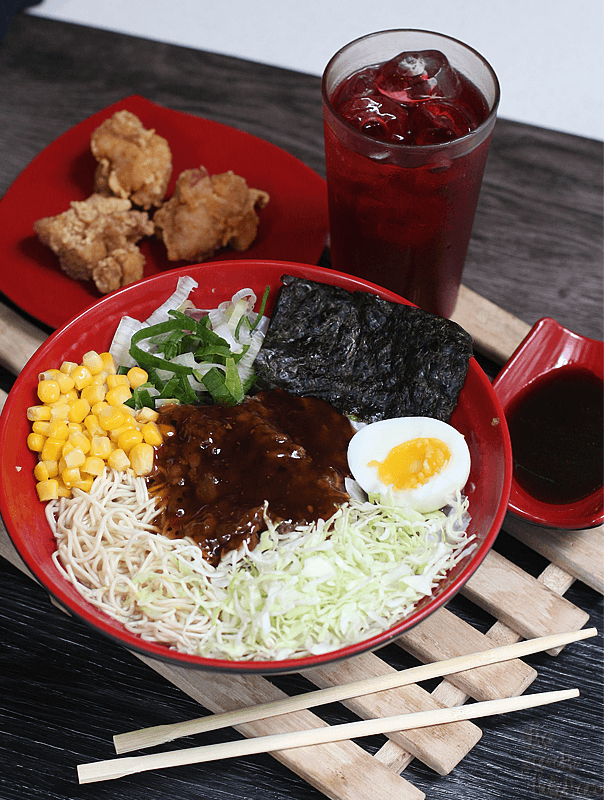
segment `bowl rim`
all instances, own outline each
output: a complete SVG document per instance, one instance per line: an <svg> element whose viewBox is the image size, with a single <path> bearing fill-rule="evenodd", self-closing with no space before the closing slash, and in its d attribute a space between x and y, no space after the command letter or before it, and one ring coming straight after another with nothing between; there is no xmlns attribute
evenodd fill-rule
<svg viewBox="0 0 604 800"><path fill-rule="evenodd" d="M332 663L382 647L395 639L451 600L478 568L492 547L505 517L511 485L512 459L510 442L502 406L487 377L472 356L469 369L492 402L502 441L501 463L502 467L501 481L502 489L489 531L460 572L437 597L432 596L425 606L386 630L366 639L323 654L272 661L236 661L201 657L172 650L157 642L148 642L122 628L109 616L86 604L74 602L68 591L74 587L57 572L58 580L48 585L50 579L43 567L33 556L6 510L9 506L6 482L0 482L0 507L8 534L19 554L29 569L61 606L94 630L131 651L176 665L214 672L228 672L234 674L281 674ZM229 270L230 266L238 268L274 269L280 272L345 286L349 290L369 291L392 301L414 305L390 291L368 281L321 266L260 259L190 265L146 278L93 303L51 334L29 360L17 378L0 416L0 466L4 463L4 447L9 419L18 405L37 362L43 360L56 341L72 332L93 309L97 314L115 303L115 298L125 299L167 279L207 270Z"/></svg>

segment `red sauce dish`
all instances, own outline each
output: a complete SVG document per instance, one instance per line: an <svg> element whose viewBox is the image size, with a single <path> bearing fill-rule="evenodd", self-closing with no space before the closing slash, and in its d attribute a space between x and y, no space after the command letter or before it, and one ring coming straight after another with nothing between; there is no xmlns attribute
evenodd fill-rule
<svg viewBox="0 0 604 800"><path fill-rule="evenodd" d="M511 436L514 466L509 511L532 523L557 529L576 530L594 527L604 522L602 427L604 343L572 332L549 317L537 322L516 350L494 382L493 387L503 406Z"/></svg>
<svg viewBox="0 0 604 800"><path fill-rule="evenodd" d="M27 407L36 404L38 373L66 360L78 360L91 348L101 352L108 348L119 320L126 314L143 320L173 293L180 275L190 275L200 284L190 297L197 307L213 307L230 298L240 288L251 287L259 298L268 284L271 288L266 311L270 315L283 275L298 276L348 289L375 293L390 301L407 303L393 293L361 279L318 267L286 262L238 260L191 266L158 274L109 295L78 315L48 338L23 369L9 395L0 418L0 510L9 535L28 568L62 606L102 634L136 652L185 667L235 673L269 673L298 671L375 649L391 641L449 601L479 567L495 541L506 513L511 479L511 449L503 411L489 380L473 358L451 422L466 438L473 463L465 491L469 499L471 518L469 532L475 535L476 548L457 563L431 594L419 602L411 614L380 634L321 655L281 660L239 661L206 658L177 652L160 643L146 641L126 630L123 625L88 603L62 576L51 559L56 543L45 517L45 504L38 502L33 474L36 458L25 442L31 426L26 417Z"/></svg>

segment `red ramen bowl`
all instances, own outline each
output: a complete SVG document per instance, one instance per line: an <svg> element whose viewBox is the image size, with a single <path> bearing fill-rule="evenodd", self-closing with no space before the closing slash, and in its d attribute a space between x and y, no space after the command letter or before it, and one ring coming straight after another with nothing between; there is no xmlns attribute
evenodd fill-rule
<svg viewBox="0 0 604 800"><path fill-rule="evenodd" d="M80 314L52 335L37 351L20 374L6 402L0 421L0 457L3 478L0 487L0 510L11 539L29 569L60 605L101 633L134 651L181 666L236 673L272 673L298 671L381 647L421 621L452 598L481 564L494 542L505 515L510 489L512 464L509 437L502 408L486 376L473 358L451 422L467 439L473 464L466 488L472 518L469 531L476 536L476 548L454 566L432 595L423 599L411 614L380 634L325 654L284 660L240 661L213 659L180 653L159 643L146 642L85 601L73 586L61 576L51 558L56 546L44 512L44 505L38 501L32 472L37 458L25 443L31 428L25 410L38 402L36 392L39 373L67 360L79 362L86 351L107 351L119 320L126 314L143 320L173 293L179 276L190 275L200 284L190 297L197 306L207 308L229 299L240 288L251 287L260 298L268 284L271 288L266 312L270 314L284 273L342 287L348 290L371 292L393 302L407 302L393 293L360 279L320 267L282 262L240 260L187 267L157 275L113 293Z"/></svg>

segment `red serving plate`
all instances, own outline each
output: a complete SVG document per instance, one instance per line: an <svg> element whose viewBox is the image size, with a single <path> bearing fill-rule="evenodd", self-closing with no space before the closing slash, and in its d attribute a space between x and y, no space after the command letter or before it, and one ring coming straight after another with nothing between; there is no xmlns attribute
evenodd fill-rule
<svg viewBox="0 0 604 800"><path fill-rule="evenodd" d="M322 268L292 263L241 260L194 266L157 275L109 295L53 334L37 351L22 371L8 397L0 421L0 510L11 539L30 570L60 604L99 631L132 650L179 665L239 673L264 673L293 671L330 662L380 647L421 621L452 598L479 566L494 542L506 512L511 480L511 448L503 411L489 381L475 360L471 360L467 377L451 422L465 436L471 453L472 465L466 489L470 501L471 531L476 537L477 548L454 567L432 596L421 601L412 614L382 633L360 642L323 655L279 661L232 661L202 658L175 652L160 644L145 642L85 601L59 573L50 558L56 546L44 514L44 505L38 501L32 472L37 458L25 445L30 426L26 418L26 408L37 403L36 390L39 372L69 360L79 361L84 353L92 349L102 351L108 348L119 319L126 314L144 319L174 291L179 275L190 274L200 285L190 297L198 307L212 307L232 296L236 290L249 285L260 297L268 284L271 288L267 309L270 315L283 274L299 276L353 290L372 292L390 301L407 302L391 292L360 279Z"/></svg>
<svg viewBox="0 0 604 800"><path fill-rule="evenodd" d="M535 381L552 370L573 366L583 367L602 380L604 369L604 343L572 332L551 318L542 318L534 326L512 355L493 383L493 387L501 403L505 413L518 396L528 390ZM536 499L526 492L513 477L510 496L509 509L512 513L532 523L552 528L571 530L586 529L604 523L604 488L599 489L587 497L572 503L561 505L546 503ZM579 418L577 424L582 424Z"/></svg>
<svg viewBox="0 0 604 800"><path fill-rule="evenodd" d="M93 191L93 177L97 163L90 150L90 136L101 122L120 110L127 109L137 115L145 127L153 128L169 142L173 158L173 172L166 197L171 196L177 176L185 169L204 165L211 174L232 170L245 178L249 186L268 191L270 203L259 212L260 221L257 237L245 254L224 249L205 264L242 259L267 259L317 263L324 247L328 228L327 199L325 181L305 164L278 147L247 133L219 123L162 107L134 94L106 108L81 122L56 139L32 161L14 182L0 201L0 255L4 266L0 273L0 291L26 312L55 329L101 297L93 282L73 281L62 272L57 257L34 235L33 224L38 219L68 210L70 201L86 199ZM153 238L141 241L140 246L146 258L145 277L179 266L185 262L169 262L162 242Z"/></svg>

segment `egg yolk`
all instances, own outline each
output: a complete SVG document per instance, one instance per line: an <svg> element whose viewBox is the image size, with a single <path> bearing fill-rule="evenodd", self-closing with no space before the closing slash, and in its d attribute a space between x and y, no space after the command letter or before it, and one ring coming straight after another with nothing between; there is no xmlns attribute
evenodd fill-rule
<svg viewBox="0 0 604 800"><path fill-rule="evenodd" d="M450 451L446 443L438 439L422 437L406 441L392 448L382 462L375 460L369 462L368 466L377 468L379 479L387 486L392 485L397 491L414 489L424 484L445 468L451 456Z"/></svg>

